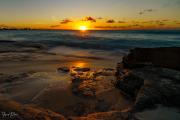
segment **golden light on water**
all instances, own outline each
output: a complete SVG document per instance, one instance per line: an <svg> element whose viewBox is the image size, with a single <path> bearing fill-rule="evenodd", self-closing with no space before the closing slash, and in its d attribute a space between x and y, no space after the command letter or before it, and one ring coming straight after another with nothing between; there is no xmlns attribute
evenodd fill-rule
<svg viewBox="0 0 180 120"><path fill-rule="evenodd" d="M76 67L80 67L81 68L86 67L87 63L82 61L78 61L74 63L75 68Z"/></svg>
<svg viewBox="0 0 180 120"><path fill-rule="evenodd" d="M74 61L71 66L72 66L70 70L71 72L71 74L76 75L79 73L73 69L78 68L82 68L87 67L88 63L83 61Z"/></svg>

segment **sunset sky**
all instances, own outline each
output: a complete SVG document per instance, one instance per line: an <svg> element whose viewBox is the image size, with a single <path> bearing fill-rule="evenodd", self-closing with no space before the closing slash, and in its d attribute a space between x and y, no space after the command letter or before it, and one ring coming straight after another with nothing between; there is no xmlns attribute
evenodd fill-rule
<svg viewBox="0 0 180 120"><path fill-rule="evenodd" d="M51 29L79 29L80 26L85 26L89 29L180 29L180 0L0 0L0 27L14 27L23 28L23 27Z"/></svg>

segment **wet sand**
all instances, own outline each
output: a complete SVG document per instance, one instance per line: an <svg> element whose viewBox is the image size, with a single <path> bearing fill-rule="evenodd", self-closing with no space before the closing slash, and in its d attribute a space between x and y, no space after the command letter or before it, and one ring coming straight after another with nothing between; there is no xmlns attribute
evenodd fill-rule
<svg viewBox="0 0 180 120"><path fill-rule="evenodd" d="M70 68L74 66L77 67L87 67L93 70L100 70L104 68L111 68L115 69L116 64L118 60L104 59L98 58L100 59L90 57L90 58L85 57L69 56L58 54L49 53L49 50L40 50L33 48L36 51L30 51L26 52L23 47L22 51L8 52L0 52L0 79L1 77L0 86L0 95L6 98L8 98L24 104L30 104L35 105L52 110L61 114L65 116L80 116L85 115L91 113L100 112L104 112L112 110L121 110L129 108L132 104L131 100L126 98L113 86L112 81L116 78L113 76L103 76L103 78L95 82L98 91L94 98L90 98L76 95L72 91L72 76L68 73L62 73L57 70L60 67L65 66Z"/></svg>

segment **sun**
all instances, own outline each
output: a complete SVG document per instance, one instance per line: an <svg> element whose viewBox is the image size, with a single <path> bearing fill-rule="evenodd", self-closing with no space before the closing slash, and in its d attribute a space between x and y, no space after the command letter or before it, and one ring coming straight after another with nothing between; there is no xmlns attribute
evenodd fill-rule
<svg viewBox="0 0 180 120"><path fill-rule="evenodd" d="M79 30L84 31L85 31L89 29L85 26L81 26L80 25Z"/></svg>

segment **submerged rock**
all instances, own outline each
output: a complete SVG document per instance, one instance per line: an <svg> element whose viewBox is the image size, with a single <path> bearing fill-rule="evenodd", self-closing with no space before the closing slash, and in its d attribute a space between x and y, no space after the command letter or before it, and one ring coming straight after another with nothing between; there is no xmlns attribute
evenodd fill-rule
<svg viewBox="0 0 180 120"><path fill-rule="evenodd" d="M101 69L98 71L90 71L90 68L77 68L75 67L71 69L72 82L71 89L72 87L72 92L78 95L86 97L96 97L96 95L102 92L112 88L112 77L114 77L114 69L109 69L111 68L105 69Z"/></svg>
<svg viewBox="0 0 180 120"><path fill-rule="evenodd" d="M71 70L67 67L62 67L58 68L59 73L60 72L62 72L66 73L70 71Z"/></svg>
<svg viewBox="0 0 180 120"><path fill-rule="evenodd" d="M81 93L82 94L85 96L87 96L91 97L95 96L95 82L94 82L91 80L85 80L87 81L83 81L79 86L78 89Z"/></svg>
<svg viewBox="0 0 180 120"><path fill-rule="evenodd" d="M11 83L19 81L24 80L28 77L29 77L30 74L28 73L17 73L19 74L9 75L4 74L0 75L0 80L1 78L0 83Z"/></svg>
<svg viewBox="0 0 180 120"><path fill-rule="evenodd" d="M104 68L105 71L114 71L116 69L110 68Z"/></svg>
<svg viewBox="0 0 180 120"><path fill-rule="evenodd" d="M111 68L104 68L102 69L101 69L97 71L94 72L94 76L96 77L101 76L114 76L115 74L114 70L115 72L115 70Z"/></svg>
<svg viewBox="0 0 180 120"><path fill-rule="evenodd" d="M72 92L76 94L77 95L83 96L86 97L95 97L95 82L91 80L85 80L80 78L76 78L72 80L72 85L71 89L72 87Z"/></svg>
<svg viewBox="0 0 180 120"><path fill-rule="evenodd" d="M74 71L81 72L86 72L90 71L90 68L83 68L78 67L74 68Z"/></svg>

